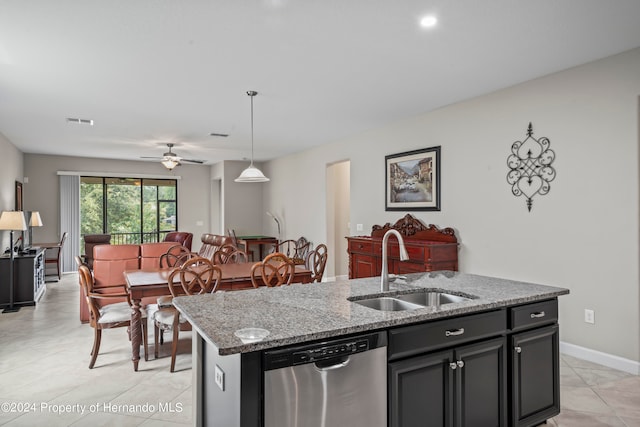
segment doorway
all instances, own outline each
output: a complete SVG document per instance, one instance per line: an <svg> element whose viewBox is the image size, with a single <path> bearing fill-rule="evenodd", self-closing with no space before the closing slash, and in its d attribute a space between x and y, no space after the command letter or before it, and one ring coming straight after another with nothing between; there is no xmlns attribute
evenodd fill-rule
<svg viewBox="0 0 640 427"><path fill-rule="evenodd" d="M348 277L348 265L347 242L345 237L350 235L350 161L346 160L327 165L326 181L327 219L327 244L329 257L327 261L326 274L328 278L344 279Z"/></svg>

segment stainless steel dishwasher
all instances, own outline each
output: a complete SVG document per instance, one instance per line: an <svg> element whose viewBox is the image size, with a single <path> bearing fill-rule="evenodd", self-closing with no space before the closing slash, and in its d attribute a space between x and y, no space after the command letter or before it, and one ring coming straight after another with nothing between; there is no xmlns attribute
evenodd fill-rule
<svg viewBox="0 0 640 427"><path fill-rule="evenodd" d="M360 336L264 352L264 427L271 427L370 427L387 426L387 380L386 335L383 331Z"/></svg>

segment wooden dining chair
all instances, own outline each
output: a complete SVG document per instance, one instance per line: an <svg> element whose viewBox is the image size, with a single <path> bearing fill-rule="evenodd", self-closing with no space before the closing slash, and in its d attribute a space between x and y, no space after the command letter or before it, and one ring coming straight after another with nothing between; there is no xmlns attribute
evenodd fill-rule
<svg viewBox="0 0 640 427"><path fill-rule="evenodd" d="M90 312L90 324L94 329L94 341L91 353L91 360L89 365L89 369L93 369L99 352L103 330L122 327L130 328L131 324L131 302L128 294L123 287L123 292L117 293L103 293L95 292L94 287L94 282L92 273L87 264L81 263L78 268L78 272L80 285L84 291ZM146 310L141 307L142 321L142 333L145 356L145 360L148 360L147 319ZM116 298L120 299L126 296L127 302L117 302L100 307L97 300L106 300ZM130 329L128 329L129 339L131 339Z"/></svg>
<svg viewBox="0 0 640 427"><path fill-rule="evenodd" d="M220 268L204 257L194 257L187 260L180 266L173 269L168 278L169 288L173 297L184 295L195 295L215 292L218 288L222 273ZM178 346L179 330L191 330L191 325L178 311L174 306L160 308L153 314L154 322L154 356L158 358L158 336L165 330L172 330L172 343L170 372L174 372Z"/></svg>
<svg viewBox="0 0 640 427"><path fill-rule="evenodd" d="M326 245L320 243L316 248L309 252L306 258L305 266L312 271L312 282L321 282L326 265L327 259L328 258Z"/></svg>
<svg viewBox="0 0 640 427"><path fill-rule="evenodd" d="M62 236L59 244L54 247L47 247L45 251L45 271L47 266L51 265L55 266L57 276L59 281L61 279L62 267L61 263L62 261L62 252L68 233L64 232Z"/></svg>
<svg viewBox="0 0 640 427"><path fill-rule="evenodd" d="M187 247L180 245L176 245L168 249L166 253L160 256L159 263L160 268L173 268L182 266L187 260L199 256L195 253L190 251ZM157 298L157 308L172 308L172 303L173 295L164 295ZM159 331L159 341L161 345L164 344L164 332L161 328ZM158 331L153 335L157 337ZM157 345L155 352L157 358Z"/></svg>
<svg viewBox="0 0 640 427"><path fill-rule="evenodd" d="M296 240L290 239L281 241L273 245L272 253L279 252L285 255L292 260L293 263L299 265L305 263L306 256L309 251L310 243L303 237L299 238L301 239Z"/></svg>
<svg viewBox="0 0 640 427"><path fill-rule="evenodd" d="M197 254L191 251L186 247L182 245L176 245L169 248L166 253L162 254L159 260L160 268L171 268L180 266L189 259L197 256Z"/></svg>
<svg viewBox="0 0 640 427"><path fill-rule="evenodd" d="M221 246L219 250L214 253L213 259L213 263L216 264L243 263L248 262L248 256L246 252L241 250L237 247L232 244L226 244Z"/></svg>
<svg viewBox="0 0 640 427"><path fill-rule="evenodd" d="M251 281L254 288L258 288L262 284L268 287L272 287L291 284L295 273L295 266L289 257L282 253L278 252L267 255L263 261L255 263L252 267L251 272Z"/></svg>

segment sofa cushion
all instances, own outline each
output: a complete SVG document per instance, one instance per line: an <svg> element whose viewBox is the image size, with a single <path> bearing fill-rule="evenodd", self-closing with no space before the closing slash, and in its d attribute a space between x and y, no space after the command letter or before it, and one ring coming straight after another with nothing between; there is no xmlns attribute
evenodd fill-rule
<svg viewBox="0 0 640 427"><path fill-rule="evenodd" d="M126 283L123 273L126 270L134 270L139 268L140 245L100 245L94 247L94 263L93 267L95 287L117 285Z"/></svg>
<svg viewBox="0 0 640 427"><path fill-rule="evenodd" d="M159 268L159 260L161 256L167 252L170 248L179 244L175 242L167 241L168 242L145 243L140 245L140 269L147 269Z"/></svg>

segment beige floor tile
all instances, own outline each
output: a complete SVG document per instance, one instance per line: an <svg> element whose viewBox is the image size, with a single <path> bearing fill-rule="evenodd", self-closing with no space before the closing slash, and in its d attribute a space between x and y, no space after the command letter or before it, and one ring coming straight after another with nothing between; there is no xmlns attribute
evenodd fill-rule
<svg viewBox="0 0 640 427"><path fill-rule="evenodd" d="M560 365L560 386L581 387L588 387L588 385L581 376L576 373L574 369L567 365Z"/></svg>
<svg viewBox="0 0 640 427"><path fill-rule="evenodd" d="M591 413L578 412L574 411L563 410L560 415L553 419L553 425L560 427L626 427L623 421L614 415L595 415Z"/></svg>
<svg viewBox="0 0 640 427"><path fill-rule="evenodd" d="M626 425L628 427L640 427L640 418L630 418L622 416L621 417L620 417L622 420Z"/></svg>
<svg viewBox="0 0 640 427"><path fill-rule="evenodd" d="M561 387L561 407L562 411L569 411L586 412L600 414L609 414L613 413L612 409L590 388L580 387L565 387Z"/></svg>
<svg viewBox="0 0 640 427"><path fill-rule="evenodd" d="M620 380L626 378L633 376L628 373L611 369L597 369L579 368L575 367L572 368L577 375L584 380L584 382L590 386L602 385Z"/></svg>
<svg viewBox="0 0 640 427"><path fill-rule="evenodd" d="M610 382L603 386L594 387L594 391L598 394L607 405L612 408L618 415L627 417L640 419L640 377L633 377L621 380L614 383Z"/></svg>

